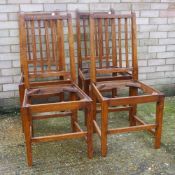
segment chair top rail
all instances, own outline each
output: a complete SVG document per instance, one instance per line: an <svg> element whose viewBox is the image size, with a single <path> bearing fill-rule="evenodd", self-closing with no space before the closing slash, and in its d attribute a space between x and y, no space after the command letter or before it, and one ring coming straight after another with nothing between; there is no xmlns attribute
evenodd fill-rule
<svg viewBox="0 0 175 175"><path fill-rule="evenodd" d="M68 19L70 16L70 14L64 15L60 15L57 13L53 13L55 12L47 14L41 15L43 14L38 15L32 14L34 15L30 14L29 15L27 14L24 15L24 19L27 21L36 20L34 21L39 20L60 20L58 19L64 20Z"/></svg>
<svg viewBox="0 0 175 175"><path fill-rule="evenodd" d="M136 14L132 12L131 14L104 14L106 13L102 14L98 14L98 13L91 14L91 17L97 19L101 19L108 18L106 19L120 18L131 18Z"/></svg>

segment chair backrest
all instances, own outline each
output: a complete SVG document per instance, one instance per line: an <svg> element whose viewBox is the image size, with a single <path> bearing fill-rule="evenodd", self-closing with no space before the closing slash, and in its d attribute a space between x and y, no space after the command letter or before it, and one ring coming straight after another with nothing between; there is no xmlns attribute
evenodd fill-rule
<svg viewBox="0 0 175 175"><path fill-rule="evenodd" d="M52 78L59 79L60 81L64 80L68 80L75 81L76 79L75 63L74 56L74 46L72 26L72 20L70 14L66 15L60 15L54 12L52 13L46 13L20 14L20 20L19 24L20 32L20 58L23 76L24 76L24 81L26 88L29 88L32 81L52 80Z"/></svg>
<svg viewBox="0 0 175 175"><path fill-rule="evenodd" d="M91 81L96 83L96 75L99 74L109 73L116 74L116 73L123 74L127 73L131 75L133 80L138 80L138 75L137 52L136 29L136 19L135 12L127 15L107 14L92 14L90 17L90 45L91 55L90 53L91 61ZM98 51L99 57L96 57ZM98 28L98 34L96 30L96 29ZM99 36L97 40L97 35Z"/></svg>
<svg viewBox="0 0 175 175"><path fill-rule="evenodd" d="M89 63L90 57L90 17L91 13L89 12L83 12L77 11L76 14L76 21L77 39L77 48L78 64L78 68L82 69L84 68L88 68L89 66L88 61ZM91 14L94 14L102 15L105 14L114 14L114 10L112 9L111 8L109 12L95 12ZM98 48L98 37L96 34L96 45ZM98 51L97 49L96 55L98 58ZM98 34L98 29L96 26L96 28Z"/></svg>

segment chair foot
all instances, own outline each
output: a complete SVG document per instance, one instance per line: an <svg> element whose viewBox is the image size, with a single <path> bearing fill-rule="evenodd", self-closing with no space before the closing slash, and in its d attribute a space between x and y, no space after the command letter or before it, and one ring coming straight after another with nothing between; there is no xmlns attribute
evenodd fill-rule
<svg viewBox="0 0 175 175"><path fill-rule="evenodd" d="M106 157L107 153L107 146L102 146L101 151L101 153L102 157Z"/></svg>
<svg viewBox="0 0 175 175"><path fill-rule="evenodd" d="M160 149L161 144L155 144L154 148L156 149Z"/></svg>
<svg viewBox="0 0 175 175"><path fill-rule="evenodd" d="M31 145L27 145L29 146L26 146L27 154L27 160L28 166L30 166L31 168L32 164L32 149Z"/></svg>
<svg viewBox="0 0 175 175"><path fill-rule="evenodd" d="M91 159L93 158L93 151L91 148L92 151L88 152L88 158Z"/></svg>

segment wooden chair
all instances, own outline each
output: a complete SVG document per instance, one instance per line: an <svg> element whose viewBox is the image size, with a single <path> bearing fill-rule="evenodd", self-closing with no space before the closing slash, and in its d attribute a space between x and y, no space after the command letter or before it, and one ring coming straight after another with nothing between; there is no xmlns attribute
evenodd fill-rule
<svg viewBox="0 0 175 175"><path fill-rule="evenodd" d="M32 143L55 141L66 139L85 137L87 144L88 157L92 158L93 154L92 139L92 134L93 130L92 125L92 100L75 84L76 78L73 41L72 22L71 16L70 14L62 16L54 13L46 14L38 14L40 15L32 14L21 14L19 23L20 31L20 51L22 70L24 87L21 91L20 95L24 95L21 99L22 102L21 111L22 120L26 143L27 159L29 167L32 165ZM45 136L36 136L32 125L33 120L39 120L57 117L66 117L71 116L71 124L72 132L68 133ZM85 115L87 119L87 131L83 131L78 124L77 111L80 109L85 109ZM66 49L66 44L70 47Z"/></svg>
<svg viewBox="0 0 175 175"><path fill-rule="evenodd" d="M76 20L77 38L77 42L78 70L78 84L80 88L84 90L84 92L88 95L90 95L89 89L90 81L90 30L89 26L90 22L90 14L92 13L86 12L81 12L77 11L76 14ZM106 37L110 40L112 41L112 38L110 37L111 33L111 31L105 35L101 35L101 26L102 24L97 20L95 22L95 54L96 62L99 64L95 65L100 68L102 64L102 62L112 57L112 55L109 51L108 47L105 47L102 43ZM117 73L119 74L113 73L109 74L109 73L105 74L104 72L103 76L98 74L97 75L97 81L103 81L116 80L125 79L123 80L131 79L132 77L130 73ZM111 93L113 98L117 96L117 88L116 88L108 90L104 89L100 90L104 92ZM109 9L111 10L108 12L94 12L93 14L101 15L106 14L113 14L115 13L113 9ZM129 108L127 107L123 107L122 110L129 110ZM102 26L106 27L107 23ZM85 119L85 126L86 124L86 117ZM101 110L97 110L98 113ZM111 65L106 65L109 66Z"/></svg>
<svg viewBox="0 0 175 175"><path fill-rule="evenodd" d="M107 152L107 134L113 134L122 133L136 131L146 130L152 133L155 137L155 148L159 148L161 142L162 120L163 115L164 99L164 95L158 91L151 87L144 84L138 80L137 48L136 31L136 17L134 13L127 15L105 14L101 15L95 14L90 15L90 42L91 56L90 54L91 62L90 72L91 82L91 91L94 108L93 112L94 118L93 122L95 130L99 136L101 141L101 150L102 156L106 156ZM130 125L126 127L108 129L108 113L110 112L121 111L123 105L128 106L129 110ZM140 119L137 115L137 104L149 103L152 102L156 102L156 120L154 124L149 124ZM96 20L100 25L100 31L99 35L106 36L105 41L98 43L102 45L105 45L106 49L106 61L102 61L102 57L103 55L102 50L99 49L99 56L101 53L101 64L99 68L96 61L96 46L95 48L96 42ZM113 80L97 82L97 74L103 74L105 73L125 74L130 74L133 78L129 80ZM120 89L127 89L129 95L117 97L111 97L105 96L102 92L102 90L110 90L115 88ZM97 101L101 104L101 128L96 120L96 110L95 106ZM112 40L110 44L108 35L111 30L111 38ZM113 57L108 56L111 52ZM102 27L102 24L105 24L105 27Z"/></svg>
<svg viewBox="0 0 175 175"><path fill-rule="evenodd" d="M90 13L88 12L81 12L77 11L76 15L76 19L77 39L77 46L78 66L78 81L79 87L85 91L85 93L89 95L90 75L89 67L90 63L90 42L89 23ZM109 35L104 35L106 36L101 35L101 29L100 25L103 25L97 21L96 20L95 31L95 57L100 66L103 63L100 61L104 60L109 59L107 58L112 56L109 54L104 54L104 53L109 51L103 46L102 41L103 41L105 37L109 37ZM105 74L102 76L97 76L97 81L102 81L120 79L131 79L131 78L130 74L111 74ZM92 14L96 14L101 15L106 14L114 14L114 10L112 9L108 12L96 12ZM114 98L117 94L117 90L116 89L112 89L112 94ZM102 26L105 27L106 23Z"/></svg>

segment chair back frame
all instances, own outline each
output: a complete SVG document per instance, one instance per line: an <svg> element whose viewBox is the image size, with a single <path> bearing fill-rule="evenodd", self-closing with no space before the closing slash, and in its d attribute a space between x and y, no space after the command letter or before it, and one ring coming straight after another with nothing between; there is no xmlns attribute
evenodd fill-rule
<svg viewBox="0 0 175 175"><path fill-rule="evenodd" d="M26 88L31 88L31 79L34 78L36 79L39 78L59 77L61 81L62 80L70 80L75 83L76 79L75 60L74 55L74 46L72 26L72 22L71 15L69 14L62 16L57 13L49 13L45 14L21 14L19 22L20 34L20 51L21 71L22 71ZM68 36L69 54L70 70L66 69L65 54L64 23L66 23L68 27ZM29 65L32 65L33 71L30 70Z"/></svg>
<svg viewBox="0 0 175 175"><path fill-rule="evenodd" d="M97 74L100 73L111 73L115 74L119 73L124 74L122 73L127 73L131 74L133 80L138 80L138 73L137 52L136 27L136 16L134 12L129 15L105 14L102 15L98 14L92 14L90 17L90 43L91 43L90 47L91 55L90 57L91 61L91 65L90 72L91 82L97 83L96 82ZM96 56L95 52L96 48L95 44L96 42L96 34L95 30L96 26L96 21L98 21L99 26L101 29L99 30L99 34L102 38L105 34L105 41L102 39L99 41L101 49L99 49L99 58L101 65L97 68L96 61ZM124 35L125 47L124 45L125 53L125 60L122 59L122 36L123 34L121 29L122 27L122 19L124 22L123 26L124 30ZM129 55L128 32L131 31L131 49L132 53L131 60L132 64L130 67L128 53ZM109 37L108 38L109 28L109 24L111 24L112 45L111 50L112 48L112 55L111 55L109 55L109 51L110 47L108 43ZM105 43L106 53L106 63L108 63L104 66L102 65L103 47L104 43ZM111 56L112 60L112 66L109 66L108 60L110 56ZM130 19L131 23L130 29L128 29L128 22ZM103 28L102 24L102 19L105 25ZM118 37L119 38L116 38L116 29L117 31ZM123 62L125 62L125 66L123 66ZM118 41L118 45L116 42L116 39Z"/></svg>
<svg viewBox="0 0 175 175"><path fill-rule="evenodd" d="M90 36L89 25L90 27L90 17L91 13L87 12L79 12L77 9L76 16L76 21L77 43L77 47L78 65L78 69L82 70L83 68L83 61L89 61L90 59L90 51L89 53L90 48L88 48L88 44L89 40L88 35ZM104 14L113 14L115 13L113 9L109 9L111 10L108 12L94 12L93 14L103 15ZM96 45L98 48L98 43L97 38L98 38L97 34L98 32L98 28L95 29L97 29L96 34ZM98 49L96 49L96 55L98 58ZM83 53L83 49L84 51L84 56ZM83 46L84 48L84 49L82 48ZM81 24L82 22L82 26Z"/></svg>

